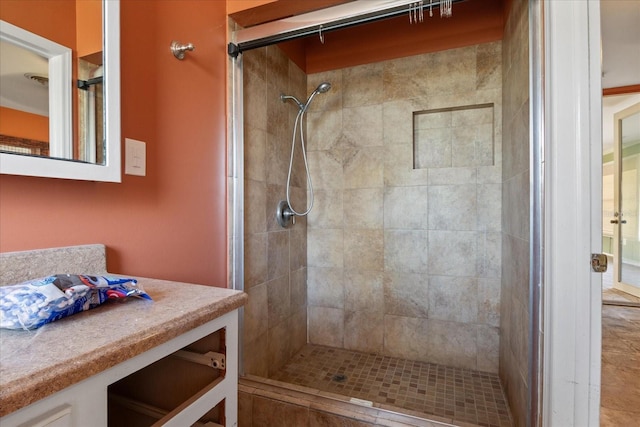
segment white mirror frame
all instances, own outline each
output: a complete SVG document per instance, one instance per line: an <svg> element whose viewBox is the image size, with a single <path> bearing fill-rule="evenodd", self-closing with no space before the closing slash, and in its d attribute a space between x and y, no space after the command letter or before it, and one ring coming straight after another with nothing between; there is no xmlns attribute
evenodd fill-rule
<svg viewBox="0 0 640 427"><path fill-rule="evenodd" d="M56 158L39 157L4 153L0 153L0 174L7 174L94 181L121 182L120 82L120 49L119 0L104 0L103 5L104 74L105 130L106 149L105 165L94 164ZM22 46L49 59L49 72L64 73L65 62L69 63L67 71L69 77L58 87L52 83L50 89L53 90L65 100L67 106L58 104L52 109L52 91L50 91L50 130L51 156L71 158L72 149L71 110L71 53L62 54L42 48L34 47L33 40L23 40L18 44L14 36L8 35L8 41ZM1 37L5 38L5 28L9 27L3 21ZM50 82L54 81L54 75L50 75Z"/></svg>

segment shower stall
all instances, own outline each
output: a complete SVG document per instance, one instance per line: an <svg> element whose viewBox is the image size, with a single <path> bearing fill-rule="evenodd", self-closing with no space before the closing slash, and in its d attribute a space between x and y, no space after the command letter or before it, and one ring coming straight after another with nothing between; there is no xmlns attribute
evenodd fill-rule
<svg viewBox="0 0 640 427"><path fill-rule="evenodd" d="M528 283L528 197L525 149L528 145L528 31L526 2L514 2L501 40L306 74L277 44L246 51L235 59L235 98L240 99L233 116L244 118L234 146L243 154L237 158L235 194L242 203L242 220L235 227L234 239L243 243L234 249L232 272L250 297L243 316L242 371L247 379L266 378L357 399L362 403L435 420L490 425L521 425L527 413L528 302L522 288ZM299 132L307 150L292 152L292 133ZM307 216L285 213L290 205L308 212ZM296 216L295 225L278 221Z"/></svg>

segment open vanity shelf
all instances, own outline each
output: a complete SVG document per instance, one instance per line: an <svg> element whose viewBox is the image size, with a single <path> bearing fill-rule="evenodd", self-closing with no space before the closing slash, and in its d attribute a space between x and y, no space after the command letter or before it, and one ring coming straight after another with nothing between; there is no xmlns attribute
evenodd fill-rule
<svg viewBox="0 0 640 427"><path fill-rule="evenodd" d="M137 277L139 283L154 301L134 300L101 306L46 325L35 331L0 329L0 426L5 427L39 427L178 426L233 427L237 422L238 329L238 309L248 301L245 293L228 289ZM0 286L45 276L50 272L106 275L105 248L102 244L0 254ZM117 420L126 413L126 424Z"/></svg>

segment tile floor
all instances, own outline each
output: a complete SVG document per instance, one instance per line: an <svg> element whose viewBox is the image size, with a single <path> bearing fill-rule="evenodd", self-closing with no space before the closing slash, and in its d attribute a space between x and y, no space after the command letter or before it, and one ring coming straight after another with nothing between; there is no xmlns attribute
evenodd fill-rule
<svg viewBox="0 0 640 427"><path fill-rule="evenodd" d="M602 367L601 390L601 427L636 426L640 425L640 308L608 305L604 305L602 311Z"/></svg>
<svg viewBox="0 0 640 427"><path fill-rule="evenodd" d="M272 379L366 400L392 408L394 407L483 426L512 426L507 403L501 388L498 375L466 369L449 367L430 363L420 362L314 345L307 345L286 364Z"/></svg>

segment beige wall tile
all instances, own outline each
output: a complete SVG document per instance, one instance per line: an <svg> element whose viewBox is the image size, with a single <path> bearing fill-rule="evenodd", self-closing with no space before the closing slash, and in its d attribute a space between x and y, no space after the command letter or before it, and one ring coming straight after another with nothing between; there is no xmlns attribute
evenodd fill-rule
<svg viewBox="0 0 640 427"><path fill-rule="evenodd" d="M477 189L476 185L444 185L440 186L430 186L428 191L429 207L429 229L434 230L476 230L477 221Z"/></svg>
<svg viewBox="0 0 640 427"><path fill-rule="evenodd" d="M262 78L254 73L247 73L244 82L244 92L245 96L244 101L244 113L245 127L257 129L267 132L267 111L264 107L266 100L266 81Z"/></svg>
<svg viewBox="0 0 640 427"><path fill-rule="evenodd" d="M344 227L351 229L382 229L383 225L383 216L384 212L383 205L383 188L374 188L372 189L364 189L344 190Z"/></svg>
<svg viewBox="0 0 640 427"><path fill-rule="evenodd" d="M247 126L245 127L244 138L245 149L244 156L244 173L245 179L251 179L257 181L266 182L266 144L267 136L265 131Z"/></svg>
<svg viewBox="0 0 640 427"><path fill-rule="evenodd" d="M435 111L431 112L429 111L414 113L414 129L427 130L433 130L445 128L447 129L452 127L452 117L453 111L449 110L444 111Z"/></svg>
<svg viewBox="0 0 640 427"><path fill-rule="evenodd" d="M288 103L282 103L280 99L281 94L286 92L287 88L283 86L281 81L274 84L268 81L266 93L267 123L267 134L273 136L272 142L272 146L283 150L288 146L290 146L291 130L293 127L289 125L290 112L295 110L296 106Z"/></svg>
<svg viewBox="0 0 640 427"><path fill-rule="evenodd" d="M334 268L308 267L308 297L310 306L318 306L338 308L342 309L344 306L344 273L342 268Z"/></svg>
<svg viewBox="0 0 640 427"><path fill-rule="evenodd" d="M500 288L501 284L499 278L494 279L478 278L478 306L477 310L478 314L478 323L496 327L500 327Z"/></svg>
<svg viewBox="0 0 640 427"><path fill-rule="evenodd" d="M477 283L477 279L470 277L434 276L430 276L428 288L429 318L433 319L472 324L477 322L478 318Z"/></svg>
<svg viewBox="0 0 640 427"><path fill-rule="evenodd" d="M271 329L283 322L290 316L290 299L289 276L285 275L277 278L266 283L268 308L268 321L269 329Z"/></svg>
<svg viewBox="0 0 640 427"><path fill-rule="evenodd" d="M426 318L429 317L429 283L428 276L421 274L415 274L400 272L386 272L384 278L384 313L400 316Z"/></svg>
<svg viewBox="0 0 640 427"><path fill-rule="evenodd" d="M477 369L477 352L478 354L476 326L467 324L447 321L435 320L430 319L428 323L427 337L429 352L429 359L434 362L444 364L450 366L473 369Z"/></svg>
<svg viewBox="0 0 640 427"><path fill-rule="evenodd" d="M384 354L395 357L405 358L410 360L429 361L429 343L425 336L425 330L428 333L429 320L422 318L406 317L390 315L384 315Z"/></svg>
<svg viewBox="0 0 640 427"><path fill-rule="evenodd" d="M429 169L414 169L413 150L413 145L386 145L384 153L384 185L389 187L428 185L428 175Z"/></svg>
<svg viewBox="0 0 640 427"><path fill-rule="evenodd" d="M343 110L329 110L327 111L309 112L305 114L307 125L307 133L306 139L308 151L316 151L329 150L339 148L343 145ZM321 95L317 95L313 101L315 103ZM300 145L297 144L296 149L299 153ZM289 127L293 130L293 125Z"/></svg>
<svg viewBox="0 0 640 427"><path fill-rule="evenodd" d="M343 70L343 104L345 108L367 105L381 104L383 101L383 63L376 63L352 67Z"/></svg>
<svg viewBox="0 0 640 427"><path fill-rule="evenodd" d="M331 150L315 151L308 153L309 170L312 176L314 188L316 190L341 190L343 187L343 151L338 149Z"/></svg>
<svg viewBox="0 0 640 427"><path fill-rule="evenodd" d="M365 106L346 108L343 109L343 134L345 147L383 146L383 111L382 104L375 104Z"/></svg>
<svg viewBox="0 0 640 427"><path fill-rule="evenodd" d="M244 199L245 206L256 207L249 209L245 209L244 224L246 234L247 233L258 233L267 231L267 221L264 206L266 203L266 193L267 187L263 181L245 180Z"/></svg>
<svg viewBox="0 0 640 427"><path fill-rule="evenodd" d="M381 271L360 271L348 270L344 272L344 308L348 311L362 311L366 310L380 312L384 311L383 274Z"/></svg>
<svg viewBox="0 0 640 427"><path fill-rule="evenodd" d="M267 272L268 259L267 254L267 233L255 233L251 234L247 233L244 240L244 252L245 256L244 265L244 281L245 289L248 289L267 280L268 273Z"/></svg>
<svg viewBox="0 0 640 427"><path fill-rule="evenodd" d="M501 221L502 215L501 211L502 199L502 184L481 184L477 186L477 230L496 231L501 231Z"/></svg>
<svg viewBox="0 0 640 427"><path fill-rule="evenodd" d="M245 341L243 344L243 363L245 372L252 375L267 377L269 373L269 357L264 357L269 354L269 340L268 333L260 334L254 341Z"/></svg>
<svg viewBox="0 0 640 427"><path fill-rule="evenodd" d="M478 232L477 237L477 264L476 271L478 277L491 278L498 278L501 276L502 254L501 247L502 243L501 234L500 232Z"/></svg>
<svg viewBox="0 0 640 427"><path fill-rule="evenodd" d="M297 221L296 225L289 229L290 244L289 257L290 257L289 266L291 271L297 270L306 266L307 244L307 237L306 232L307 228L302 221Z"/></svg>
<svg viewBox="0 0 640 427"><path fill-rule="evenodd" d="M244 308L243 338L245 342L250 342L255 340L261 335L266 334L268 327L268 317L267 286L265 283L251 288L246 291L249 297L249 301Z"/></svg>
<svg viewBox="0 0 640 427"><path fill-rule="evenodd" d="M288 322L283 322L269 329L268 334L269 343L268 348L269 374L272 374L278 371L290 358L292 351L292 343L290 339L291 329ZM263 352L262 357L264 358L265 354Z"/></svg>
<svg viewBox="0 0 640 427"><path fill-rule="evenodd" d="M292 314L288 321L289 325L289 340L291 344L290 347L290 357L300 351L307 343L307 311L306 307L302 307L302 308L292 313Z"/></svg>
<svg viewBox="0 0 640 427"><path fill-rule="evenodd" d="M470 167L453 167L451 168L437 168L428 170L428 184L432 186L439 185L455 185L476 184L479 178L480 168Z"/></svg>
<svg viewBox="0 0 640 427"><path fill-rule="evenodd" d="M484 325L477 325L477 369L482 371L496 373L498 372L499 358L499 342L500 336L499 329L496 327Z"/></svg>
<svg viewBox="0 0 640 427"><path fill-rule="evenodd" d="M384 175L383 168L383 162L384 150L380 147L365 148L367 149L358 148L344 149L343 166L344 180L343 184L345 189L364 188L382 188Z"/></svg>
<svg viewBox="0 0 640 427"><path fill-rule="evenodd" d="M476 46L472 46L461 48L442 51L427 55L428 61L425 68L428 70L426 81L426 93L430 95L448 93L467 93L475 91L476 87Z"/></svg>
<svg viewBox="0 0 640 427"><path fill-rule="evenodd" d="M344 232L344 268L348 270L367 270L371 271L382 270L384 253L383 250L383 230L358 230L346 229Z"/></svg>
<svg viewBox="0 0 640 427"><path fill-rule="evenodd" d="M343 229L315 229L309 228L307 236L307 261L309 267L342 268L344 264L343 259Z"/></svg>
<svg viewBox="0 0 640 427"><path fill-rule="evenodd" d="M415 152L414 167L422 169L425 168L447 168L452 166L452 158L455 154L452 154L453 133L451 128L439 128L435 129L416 129L414 135ZM458 156L457 151L455 156Z"/></svg>
<svg viewBox="0 0 640 427"><path fill-rule="evenodd" d="M309 343L343 348L344 338L344 311L340 309L310 306L308 311L309 321Z"/></svg>
<svg viewBox="0 0 640 427"><path fill-rule="evenodd" d="M404 99L408 99L428 96L431 91L429 90L428 83L432 69L432 64L430 59L430 55L419 55L415 56L402 58L396 60L384 62L384 93L385 101Z"/></svg>
<svg viewBox="0 0 640 427"><path fill-rule="evenodd" d="M270 280L276 278L281 277L288 274L289 270L289 235L288 231L280 231L268 233L267 243L268 245L268 277Z"/></svg>
<svg viewBox="0 0 640 427"><path fill-rule="evenodd" d="M414 186L412 187L386 187L384 190L384 229L406 229L419 230L428 228L428 186Z"/></svg>
<svg viewBox="0 0 640 427"><path fill-rule="evenodd" d="M476 260L477 252L476 247L477 233L469 231L445 231L433 230L429 231L428 242L428 250L429 254L428 263L428 273L437 275L476 276Z"/></svg>
<svg viewBox="0 0 640 427"><path fill-rule="evenodd" d="M290 298L291 310L294 311L302 309L307 305L307 268L305 267L290 272Z"/></svg>
<svg viewBox="0 0 640 427"><path fill-rule="evenodd" d="M426 105L421 104L418 100L412 99L399 100L386 102L383 105L383 140L385 145L413 145L413 117L414 111L419 111L425 109Z"/></svg>
<svg viewBox="0 0 640 427"><path fill-rule="evenodd" d="M502 42L495 42L479 45L477 47L476 76L476 89L491 88L500 88L502 84L501 60L502 60Z"/></svg>
<svg viewBox="0 0 640 427"><path fill-rule="evenodd" d="M429 258L431 255L429 248L429 232L421 230L386 230L384 236L385 241L384 254L384 266L386 272L397 272L424 273L428 272Z"/></svg>
<svg viewBox="0 0 640 427"><path fill-rule="evenodd" d="M371 353L381 353L383 347L384 325L382 312L372 311L346 311L344 316L344 347L348 349Z"/></svg>
<svg viewBox="0 0 640 427"><path fill-rule="evenodd" d="M342 228L344 223L343 204L343 190L314 190L314 207L308 215L308 224L310 228L333 229Z"/></svg>

